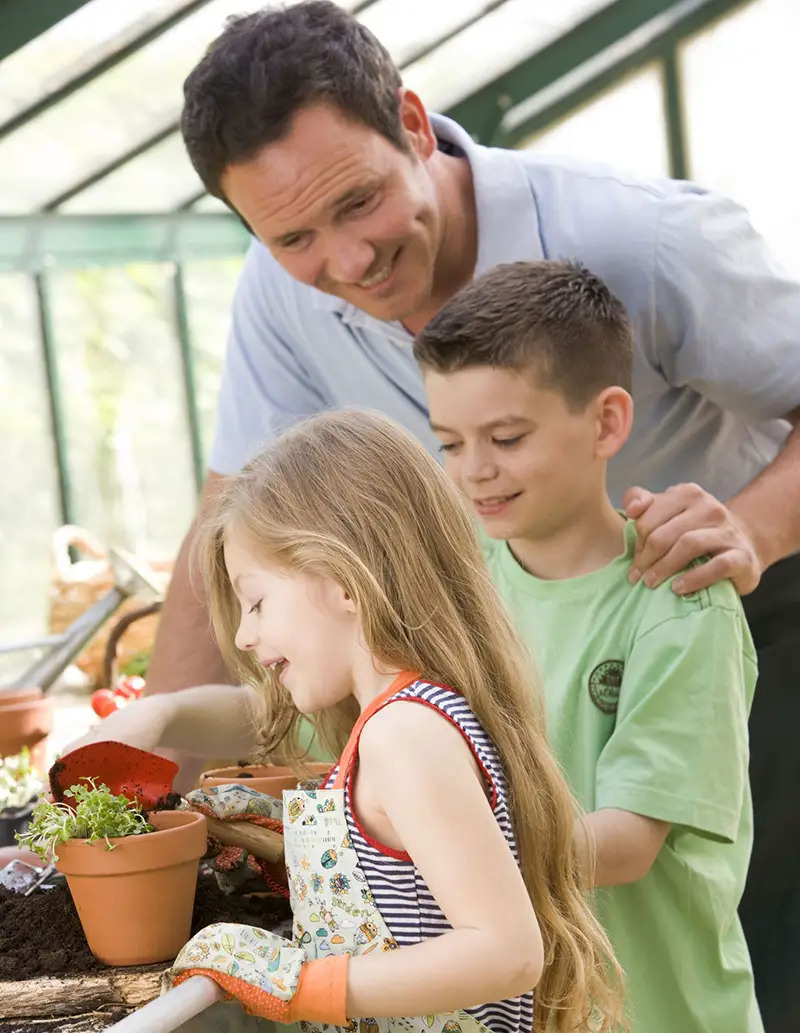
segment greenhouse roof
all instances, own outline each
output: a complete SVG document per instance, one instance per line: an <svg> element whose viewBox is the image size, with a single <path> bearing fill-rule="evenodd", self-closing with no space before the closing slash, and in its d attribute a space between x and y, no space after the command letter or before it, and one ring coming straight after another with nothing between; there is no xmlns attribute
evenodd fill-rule
<svg viewBox="0 0 800 1033"><path fill-rule="evenodd" d="M0 270L40 270L52 265L112 264L139 259L234 254L246 247L247 232L220 202L207 196L186 157L178 128L183 80L229 16L263 7L259 0L139 0L125 5L116 0L0 0ZM657 56L668 63L680 39L747 0L346 0L342 1L386 44L401 69L405 83L419 93L429 108L456 117L480 142L512 145L583 102L586 97ZM669 141L674 170L680 172L682 142L677 134Z"/></svg>

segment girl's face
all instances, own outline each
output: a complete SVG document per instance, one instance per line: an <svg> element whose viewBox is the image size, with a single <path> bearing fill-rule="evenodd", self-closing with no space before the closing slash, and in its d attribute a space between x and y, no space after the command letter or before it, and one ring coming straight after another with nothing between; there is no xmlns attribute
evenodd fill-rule
<svg viewBox="0 0 800 1033"><path fill-rule="evenodd" d="M265 667L274 669L300 713L313 713L334 705L354 693L354 677L358 659L360 626L355 607L340 586L331 579L287 570L255 556L236 534L227 534L224 546L225 562L232 587L241 607L241 618L235 641L239 649L252 652Z"/></svg>

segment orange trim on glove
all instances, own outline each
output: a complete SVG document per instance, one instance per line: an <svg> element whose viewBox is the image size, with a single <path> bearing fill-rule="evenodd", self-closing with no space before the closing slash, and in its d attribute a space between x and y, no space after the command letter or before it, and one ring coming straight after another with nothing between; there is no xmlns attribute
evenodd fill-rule
<svg viewBox="0 0 800 1033"><path fill-rule="evenodd" d="M295 994L291 1001L283 1001L272 994L237 977L211 969L193 968L180 973L173 981L174 987L195 975L201 975L213 980L229 994L240 1002L247 1013L284 1024L291 1024L302 1020L319 1023L342 1026L346 1025L347 976L349 955L344 954L308 961L303 965Z"/></svg>
<svg viewBox="0 0 800 1033"><path fill-rule="evenodd" d="M305 1021L342 1026L346 1025L348 1020L346 1013L348 965L350 957L347 953L314 960L305 963L301 970L297 988L290 1005L290 1022Z"/></svg>

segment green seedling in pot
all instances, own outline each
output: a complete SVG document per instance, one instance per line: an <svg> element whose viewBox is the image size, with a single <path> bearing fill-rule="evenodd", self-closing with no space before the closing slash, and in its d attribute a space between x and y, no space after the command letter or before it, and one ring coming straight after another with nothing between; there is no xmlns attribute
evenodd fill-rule
<svg viewBox="0 0 800 1033"><path fill-rule="evenodd" d="M86 779L91 784L74 784L63 795L75 801L74 805L44 800L35 805L28 830L16 837L19 844L46 859L52 854L53 860L58 860L56 849L58 844L77 839L86 839L90 844L104 838L108 849L114 849L110 839L146 833L154 831L138 803L121 794L115 796L104 783L96 785L93 779Z"/></svg>

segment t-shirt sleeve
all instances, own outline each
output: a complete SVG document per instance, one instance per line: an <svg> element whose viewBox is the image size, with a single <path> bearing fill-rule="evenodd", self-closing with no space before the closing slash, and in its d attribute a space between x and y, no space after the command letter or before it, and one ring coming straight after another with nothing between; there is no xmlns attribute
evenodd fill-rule
<svg viewBox="0 0 800 1033"><path fill-rule="evenodd" d="M286 313L286 299L278 299L280 284L275 282L283 275L260 245L254 244L249 251L236 292L218 402L216 427L209 459L210 469L221 474L234 474L255 454L291 424L324 408L326 401L312 374L303 364L298 330Z"/></svg>
<svg viewBox="0 0 800 1033"><path fill-rule="evenodd" d="M790 277L752 226L744 208L714 194L681 193L664 200L660 216L655 261L655 333L657 359L668 382L677 387L688 386L724 409L753 421L785 417L800 404L800 283Z"/></svg>
<svg viewBox="0 0 800 1033"><path fill-rule="evenodd" d="M598 759L595 808L617 808L693 829L702 834L732 842L736 835L748 776L748 743L747 720L755 672L755 659L744 639L743 617L736 610L710 604L681 616L669 617L637 638L625 664L614 730Z"/></svg>

